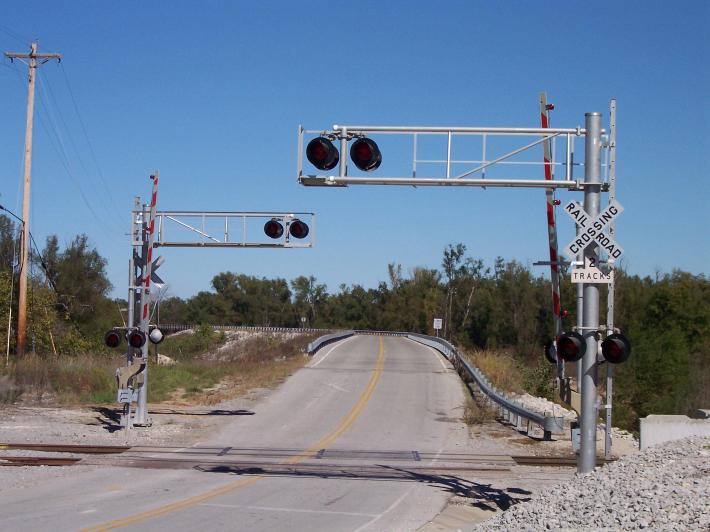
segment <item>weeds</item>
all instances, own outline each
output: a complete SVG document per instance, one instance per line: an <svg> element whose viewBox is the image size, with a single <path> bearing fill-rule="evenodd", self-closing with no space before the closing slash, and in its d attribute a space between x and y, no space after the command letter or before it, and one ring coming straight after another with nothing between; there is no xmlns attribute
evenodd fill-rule
<svg viewBox="0 0 710 532"><path fill-rule="evenodd" d="M524 385L523 373L518 362L509 350L492 349L490 350L477 350L463 353L466 358L482 371L495 387L509 391L519 393L523 391Z"/></svg>
<svg viewBox="0 0 710 532"><path fill-rule="evenodd" d="M223 344L226 340L226 336L224 332L216 332L212 326L200 326L194 332L189 331L179 334L168 336L160 346L160 350L168 353L171 358L180 361L189 360L199 355L201 355Z"/></svg>
<svg viewBox="0 0 710 532"><path fill-rule="evenodd" d="M159 366L151 364L149 368L149 401L154 402L176 399L192 403L213 404L222 400L248 393L251 389L272 387L282 382L308 360L303 355L303 348L315 335L299 335L285 340L281 335L262 335L249 337L238 345L221 350L219 359L215 360L214 350L227 341L226 335L209 328L201 328L192 334L185 334L167 338L163 344L179 362L172 366ZM92 354L84 354L70 357L44 357L30 354L0 370L0 405L20 401L59 404L95 404L114 402L116 397L115 371L117 367L125 365L125 357L118 355L108 356Z"/></svg>
<svg viewBox="0 0 710 532"><path fill-rule="evenodd" d="M475 398L469 395L467 395L462 421L470 426L475 425L480 425L497 419L497 411L493 408L480 398Z"/></svg>

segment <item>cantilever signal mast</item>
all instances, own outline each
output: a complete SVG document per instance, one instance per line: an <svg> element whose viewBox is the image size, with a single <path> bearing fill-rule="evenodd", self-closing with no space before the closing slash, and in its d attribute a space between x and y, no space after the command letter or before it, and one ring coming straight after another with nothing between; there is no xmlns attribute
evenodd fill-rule
<svg viewBox="0 0 710 532"><path fill-rule="evenodd" d="M23 221L21 241L20 268L18 309L17 342L16 350L18 356L23 356L25 351L26 337L27 273L29 242L30 196L30 183L32 152L32 135L36 68L53 59L61 60L61 54L37 54L37 42L33 42L29 53L21 53L7 52L3 55L13 61L17 58L29 66L29 74L25 146L24 155L24 179L23 202Z"/></svg>

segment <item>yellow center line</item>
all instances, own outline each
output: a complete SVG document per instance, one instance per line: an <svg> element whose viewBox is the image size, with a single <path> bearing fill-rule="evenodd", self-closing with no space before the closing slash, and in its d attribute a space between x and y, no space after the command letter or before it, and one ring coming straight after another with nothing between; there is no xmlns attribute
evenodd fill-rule
<svg viewBox="0 0 710 532"><path fill-rule="evenodd" d="M110 530L134 524L179 510L191 507L207 500L224 495L238 489L255 483L265 478L264 474L238 480L194 496L124 518L111 521L84 529L82 532L96 532ZM297 464L313 456L317 451L328 447L344 433L357 419L373 394L384 368L385 354L383 338L380 336L378 357L375 367L368 383L358 400L341 422L334 430L306 449L283 462L285 464Z"/></svg>

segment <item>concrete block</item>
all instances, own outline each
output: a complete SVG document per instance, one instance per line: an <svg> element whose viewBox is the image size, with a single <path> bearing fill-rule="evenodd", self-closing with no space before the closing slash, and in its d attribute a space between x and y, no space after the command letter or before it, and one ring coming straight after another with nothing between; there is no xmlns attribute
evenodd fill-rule
<svg viewBox="0 0 710 532"><path fill-rule="evenodd" d="M640 435L639 442L641 451L650 446L691 436L710 436L710 419L693 419L683 415L650 415L645 418L640 419Z"/></svg>

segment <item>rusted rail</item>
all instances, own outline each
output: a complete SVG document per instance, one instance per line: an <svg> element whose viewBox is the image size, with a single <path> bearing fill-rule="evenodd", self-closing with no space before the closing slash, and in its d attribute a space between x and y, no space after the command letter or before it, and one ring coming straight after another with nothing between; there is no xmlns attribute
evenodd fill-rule
<svg viewBox="0 0 710 532"><path fill-rule="evenodd" d="M11 456L0 456L0 466L70 466L75 464L82 459L76 458L46 457L33 457Z"/></svg>
<svg viewBox="0 0 710 532"><path fill-rule="evenodd" d="M90 445L49 444L15 443L0 443L0 450L35 450L45 452L62 452L82 454L112 454L123 453L132 447L127 446L112 446Z"/></svg>

